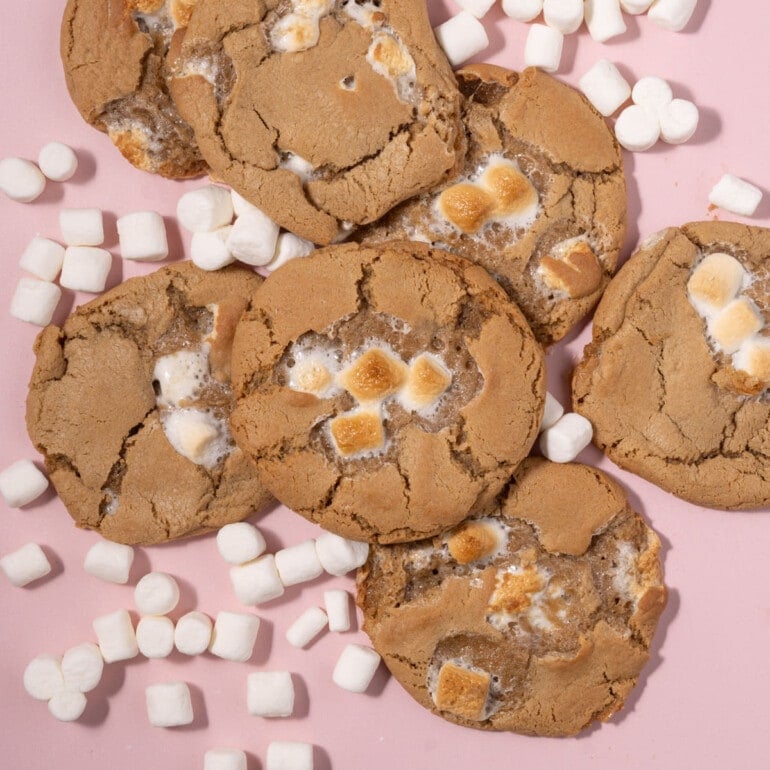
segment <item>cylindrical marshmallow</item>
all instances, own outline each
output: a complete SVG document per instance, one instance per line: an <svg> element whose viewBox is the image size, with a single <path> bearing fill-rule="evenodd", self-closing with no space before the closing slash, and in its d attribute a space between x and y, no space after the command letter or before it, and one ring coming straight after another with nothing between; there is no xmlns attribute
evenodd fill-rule
<svg viewBox="0 0 770 770"><path fill-rule="evenodd" d="M44 281L53 281L57 276L63 263L65 248L56 242L38 235L33 238L23 252L19 262L19 267Z"/></svg>
<svg viewBox="0 0 770 770"><path fill-rule="evenodd" d="M307 256L312 253L315 247L313 243L290 232L283 232L279 234L273 259L269 264L265 266L268 271L271 272L277 269L287 262L297 258L301 258Z"/></svg>
<svg viewBox="0 0 770 770"><path fill-rule="evenodd" d="M539 430L541 432L552 426L561 418L564 413L564 408L557 399L547 392L545 402L544 411Z"/></svg>
<svg viewBox="0 0 770 770"><path fill-rule="evenodd" d="M302 648L309 644L327 625L328 621L326 613L320 608L316 607L311 607L304 612L286 631L286 639L294 647Z"/></svg>
<svg viewBox="0 0 770 770"><path fill-rule="evenodd" d="M317 554L314 540L309 540L280 550L275 554L275 564L282 582L286 587L311 580L322 574L323 568Z"/></svg>
<svg viewBox="0 0 770 770"><path fill-rule="evenodd" d="M479 19L486 15L496 0L457 0L456 4L466 11L473 15L474 17Z"/></svg>
<svg viewBox="0 0 770 770"><path fill-rule="evenodd" d="M349 595L347 591L339 589L332 589L324 592L324 603L330 632L343 632L349 630L350 626L350 606Z"/></svg>
<svg viewBox="0 0 770 770"><path fill-rule="evenodd" d="M108 663L130 659L137 656L139 651L137 645L135 633L129 613L124 608L95 619L92 624L97 637L98 644L104 661Z"/></svg>
<svg viewBox="0 0 770 770"><path fill-rule="evenodd" d="M247 522L238 522L225 525L217 532L216 541L218 550L222 558L227 562L234 565L239 565L254 560L264 552L266 547L265 539L255 526Z"/></svg>
<svg viewBox="0 0 770 770"><path fill-rule="evenodd" d="M238 217L248 211L258 210L257 207L240 194L235 189L231 189L230 194L231 192L232 203L235 216Z"/></svg>
<svg viewBox="0 0 770 770"><path fill-rule="evenodd" d="M544 0L503 0L502 5L502 9L507 16L521 22L529 22L536 18L543 10Z"/></svg>
<svg viewBox="0 0 770 770"><path fill-rule="evenodd" d="M11 301L9 312L14 318L40 326L46 326L50 323L61 296L61 289L56 284L31 278L21 278L18 282Z"/></svg>
<svg viewBox="0 0 770 770"><path fill-rule="evenodd" d="M50 573L52 567L41 547L31 541L15 551L0 558L0 567L13 586L22 587Z"/></svg>
<svg viewBox="0 0 770 770"><path fill-rule="evenodd" d="M228 249L226 243L232 229L232 225L226 225L210 232L201 232L193 233L191 241L190 252L191 261L201 269L209 271L218 270L234 262L235 259Z"/></svg>
<svg viewBox="0 0 770 770"><path fill-rule="evenodd" d="M214 748L205 752L204 757L204 770L247 770L247 758L245 753L239 749L221 748Z"/></svg>
<svg viewBox="0 0 770 770"><path fill-rule="evenodd" d="M584 7L583 0L544 0L543 7L544 19L547 25L556 29L565 35L573 33L578 30L584 19Z"/></svg>
<svg viewBox="0 0 770 770"><path fill-rule="evenodd" d="M97 293L103 291L112 265L112 257L109 251L98 247L82 246L71 246L66 248L59 282L62 287L78 291Z"/></svg>
<svg viewBox="0 0 770 770"><path fill-rule="evenodd" d="M563 34L558 30L548 26L539 24L532 24L527 35L524 53L525 65L537 67L547 72L555 72L559 67L563 45Z"/></svg>
<svg viewBox="0 0 770 770"><path fill-rule="evenodd" d="M313 770L313 745L308 743L285 741L274 741L269 744L267 749L265 770Z"/></svg>
<svg viewBox="0 0 770 770"><path fill-rule="evenodd" d="M579 87L595 108L605 117L612 115L631 95L631 87L613 63L606 59L600 59L579 79Z"/></svg>
<svg viewBox="0 0 770 770"><path fill-rule="evenodd" d="M632 99L635 104L648 107L657 112L672 101L673 97L672 89L666 80L656 76L645 76L637 81L634 85L631 93Z"/></svg>
<svg viewBox="0 0 770 770"><path fill-rule="evenodd" d="M83 643L67 650L62 658L61 668L66 689L73 691L88 692L94 689L101 680L104 664L104 660L98 646L92 643Z"/></svg>
<svg viewBox="0 0 770 770"><path fill-rule="evenodd" d="M173 622L169 618L164 616L148 615L140 619L136 628L136 636L139 652L146 657L155 659L167 657L173 651L175 630Z"/></svg>
<svg viewBox="0 0 770 770"><path fill-rule="evenodd" d="M294 707L294 688L291 674L287 671L260 671L252 673L247 676L247 709L250 715L265 717L287 717L292 715Z"/></svg>
<svg viewBox="0 0 770 770"><path fill-rule="evenodd" d="M172 727L190 724L194 718L191 698L189 688L185 682L167 682L148 686L145 691L147 712L150 724L157 727Z"/></svg>
<svg viewBox="0 0 770 770"><path fill-rule="evenodd" d="M583 449L590 444L593 434L592 424L584 417L576 413L567 413L554 424L540 435L539 446L544 456L553 462L564 463L573 461Z"/></svg>
<svg viewBox="0 0 770 770"><path fill-rule="evenodd" d="M103 216L101 209L96 208L65 208L60 211L59 216L60 226L64 243L70 246L100 246L104 241Z"/></svg>
<svg viewBox="0 0 770 770"><path fill-rule="evenodd" d="M673 100L659 111L661 138L664 142L671 144L681 144L688 141L696 132L699 121L699 111L696 105L688 100L678 98Z"/></svg>
<svg viewBox="0 0 770 770"><path fill-rule="evenodd" d="M49 700L56 694L65 689L63 673L61 667L61 658L53 655L45 654L38 656L29 662L25 669L23 676L24 688L31 697L38 700Z"/></svg>
<svg viewBox="0 0 770 770"><path fill-rule="evenodd" d="M76 172L78 165L77 155L71 147L58 141L54 141L46 144L40 151L38 157L38 165L43 174L50 180L61 182L69 180Z"/></svg>
<svg viewBox="0 0 770 770"><path fill-rule="evenodd" d="M655 0L652 4L648 12L648 18L659 26L674 32L679 32L687 25L694 11L697 0Z"/></svg>
<svg viewBox="0 0 770 770"><path fill-rule="evenodd" d="M227 238L226 246L231 255L236 259L246 264L256 266L266 265L273 259L279 232L279 226L265 214L257 208L252 208L237 217Z"/></svg>
<svg viewBox="0 0 770 770"><path fill-rule="evenodd" d="M211 619L203 613L198 611L192 611L182 616L177 622L174 631L174 644L179 652L186 655L198 655L207 651L210 645L213 625Z"/></svg>
<svg viewBox="0 0 770 770"><path fill-rule="evenodd" d="M347 539L332 533L327 532L316 538L315 545L317 555L323 569L328 573L335 576L342 576L364 564L368 558L369 544L365 542L361 542Z"/></svg>
<svg viewBox="0 0 770 770"><path fill-rule="evenodd" d="M206 185L186 193L179 199L177 206L177 217L181 225L190 232L210 232L229 224L233 218L233 209L230 191L226 188L215 185Z"/></svg>
<svg viewBox="0 0 770 770"><path fill-rule="evenodd" d="M218 612L215 623L209 648L210 652L217 657L238 662L245 662L251 657L259 629L260 619L254 614L226 612Z"/></svg>
<svg viewBox="0 0 770 770"><path fill-rule="evenodd" d="M649 108L634 104L624 109L620 114L615 124L615 134L618 141L626 150L637 152L643 152L650 148L658 141L660 134L660 124L657 114Z"/></svg>
<svg viewBox="0 0 770 770"><path fill-rule="evenodd" d="M335 684L344 689L357 693L363 693L368 687L372 680L381 660L380 655L371 648L356 644L348 644L341 653L335 666L332 677Z"/></svg>
<svg viewBox="0 0 770 770"><path fill-rule="evenodd" d="M134 550L132 546L104 540L100 540L93 545L87 553L84 562L84 568L86 572L104 581L120 584L124 584L128 582L130 570L134 559Z"/></svg>
<svg viewBox="0 0 770 770"><path fill-rule="evenodd" d="M117 219L117 228L122 258L135 261L157 261L167 258L169 251L166 230L163 217L155 211L141 211L127 214Z"/></svg>
<svg viewBox="0 0 770 770"><path fill-rule="evenodd" d="M250 562L240 565L233 566L230 570L230 578L238 601L247 606L251 606L272 600L281 596L285 590L275 565L275 557L271 554L267 554Z"/></svg>
<svg viewBox="0 0 770 770"><path fill-rule="evenodd" d="M625 32L626 26L620 7L619 0L585 0L584 11L586 23L591 37L598 42L604 42Z"/></svg>
<svg viewBox="0 0 770 770"><path fill-rule="evenodd" d="M23 507L38 498L48 487L49 482L45 475L29 459L21 459L8 466L0 472L0 491L8 506L14 508Z"/></svg>
<svg viewBox="0 0 770 770"><path fill-rule="evenodd" d="M58 721L69 722L77 720L83 713L87 704L86 696L82 692L65 690L58 693L51 698L48 703L48 707L50 712Z"/></svg>
<svg viewBox="0 0 770 770"><path fill-rule="evenodd" d="M762 190L745 180L731 174L725 174L711 190L708 200L712 204L730 212L745 216L752 216L758 207L763 195Z"/></svg>
<svg viewBox="0 0 770 770"><path fill-rule="evenodd" d="M179 590L176 580L168 574L159 572L151 572L142 577L137 584L134 591L134 598L136 606L140 613L144 615L164 615L170 612L177 606L179 599Z"/></svg>
<svg viewBox="0 0 770 770"><path fill-rule="evenodd" d="M620 0L621 9L625 12L634 15L645 13L649 8L653 1L654 0Z"/></svg>
<svg viewBox="0 0 770 770"><path fill-rule="evenodd" d="M489 39L482 23L467 11L463 11L433 29L436 37L452 67L456 67L468 59L487 48L489 44Z"/></svg>
<svg viewBox="0 0 770 770"><path fill-rule="evenodd" d="M0 161L0 189L9 198L15 201L25 203L33 201L43 192L46 182L45 177L38 167L32 162L18 158L5 158Z"/></svg>

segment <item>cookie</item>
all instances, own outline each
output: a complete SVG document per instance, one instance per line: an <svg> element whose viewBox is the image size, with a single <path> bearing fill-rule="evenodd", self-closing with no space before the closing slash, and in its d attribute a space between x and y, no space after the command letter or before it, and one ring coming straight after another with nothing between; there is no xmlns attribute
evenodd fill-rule
<svg viewBox="0 0 770 770"><path fill-rule="evenodd" d="M608 125L582 95L534 67L519 74L492 65L473 65L456 72L463 98L463 120L467 136L467 153L451 182L402 204L376 223L353 234L357 241L400 239L421 240L484 266L519 305L540 341L547 345L561 338L594 307L612 275L625 237L626 191L621 152Z"/></svg>
<svg viewBox="0 0 770 770"><path fill-rule="evenodd" d="M328 530L352 539L385 542L409 541L434 534L458 523L473 507L495 496L535 441L544 403L544 355L521 314L483 269L422 244L398 243L378 246L336 245L284 265L266 279L237 327L233 348L233 385L238 402L230 420L236 443L255 460L262 483L284 504Z"/></svg>
<svg viewBox="0 0 770 770"><path fill-rule="evenodd" d="M599 470L576 464L556 464L532 457L523 463L496 510L478 515L445 534L411 544L373 547L358 575L358 603L364 613L364 628L395 678L423 707L448 720L468 727L552 736L574 735L596 720L607 720L622 707L648 658L651 640L667 599L659 560L660 539L630 507L622 489Z"/></svg>
<svg viewBox="0 0 770 770"><path fill-rule="evenodd" d="M396 204L440 182L458 159L457 145L462 133L459 121L459 94L449 64L435 41L423 0L291 0L200 0L175 56L172 92L183 116L193 127L203 155L217 176L287 229L319 244L328 244L352 226L374 221Z"/></svg>
<svg viewBox="0 0 770 770"><path fill-rule="evenodd" d="M593 337L573 375L573 408L593 422L595 443L616 463L684 499L705 507L732 509L768 508L770 504L770 230L733 223L705 222L668 229L648 239L614 279L598 307L594 320Z"/></svg>
<svg viewBox="0 0 770 770"><path fill-rule="evenodd" d="M69 0L64 12L61 33L61 54L67 86L72 99L84 120L107 134L126 159L138 168L170 178L194 177L208 170L198 150L192 129L180 116L171 98L168 87L167 51L174 32L184 27L196 0Z"/></svg>
<svg viewBox="0 0 770 770"><path fill-rule="evenodd" d="M206 274L188 262L166 267L152 274L131 279L76 310L60 328L51 325L42 331L35 344L36 362L30 382L26 417L29 436L43 455L52 483L78 526L96 530L110 540L133 544L151 544L204 532L247 517L271 499L258 480L249 460L231 441L227 420L233 401L229 378L229 362L234 326L261 278L248 270L236 267Z"/></svg>

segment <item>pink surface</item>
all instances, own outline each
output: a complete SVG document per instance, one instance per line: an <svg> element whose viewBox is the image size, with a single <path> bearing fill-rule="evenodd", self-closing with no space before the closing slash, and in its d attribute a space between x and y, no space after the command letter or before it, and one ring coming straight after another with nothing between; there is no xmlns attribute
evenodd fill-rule
<svg viewBox="0 0 770 770"><path fill-rule="evenodd" d="M317 770L498 767L511 768L767 768L770 676L769 512L724 513L686 504L610 464L592 447L579 458L607 469L626 486L637 509L644 513L663 537L666 577L671 593L648 667L625 709L608 723L573 739L544 739L471 731L450 725L420 709L382 669L365 696L339 691L329 680L337 655L349 641L366 642L362 633L325 634L309 650L294 650L282 639L288 626L306 607L322 602L322 591L334 585L352 590L353 578L323 579L287 591L286 597L256 611L263 621L254 657L246 665L175 654L163 661L137 660L108 666L79 723L59 724L22 690L22 673L28 660L43 652L58 653L92 637L91 619L121 607L133 608L132 587L105 584L82 571L82 560L98 536L76 529L53 492L21 511L0 504L0 554L33 540L43 545L55 567L51 576L24 589L13 588L0 574L0 768L16 769L201 768L204 750L219 745L246 749L251 769L264 768L267 743L281 738L315 743ZM572 84L601 56L614 60L629 80L653 73L668 78L677 97L692 98L701 108L701 125L692 142L680 147L658 146L648 154L626 155L630 196L628 255L640 237L669 225L725 214L708 210L707 194L723 173L730 171L766 189L765 201L751 223L770 226L770 87L770 49L766 42L770 13L765 0L736 3L699 0L697 12L683 34L662 31L643 17L626 17L630 29L621 39L599 46L583 30L566 40L560 77ZM2 110L0 114L0 156L36 157L41 145L55 138L77 149L82 164L74 181L49 185L42 199L27 206L0 197L0 230L5 277L0 286L2 373L0 468L22 457L36 458L24 428L25 386L33 364L32 344L38 329L9 318L6 309L20 272L17 259L34 233L58 238L58 210L63 206L101 206L107 213L108 247L115 247L115 216L148 207L166 216L174 258L184 258L189 242L172 220L178 196L197 183L173 183L136 171L123 161L104 136L84 125L68 98L57 54L61 0L4 0L1 32ZM163 547L138 549L130 584L151 569L171 572L181 581L182 599L174 618L194 607L208 613L239 609L212 536ZM285 668L297 674L298 706L294 718L269 721L247 716L244 684L249 670ZM178 679L191 683L196 714L194 725L172 731L150 727L145 714L144 689L147 684ZM492 41L486 60L521 69L526 27L493 10L484 21ZM317 534L318 530L282 508L259 519L273 549ZM550 389L565 400L568 373L589 335L585 328L548 354ZM116 261L111 283L155 268ZM57 319L88 297L66 293ZM456 9L432 1L432 18L437 24Z"/></svg>

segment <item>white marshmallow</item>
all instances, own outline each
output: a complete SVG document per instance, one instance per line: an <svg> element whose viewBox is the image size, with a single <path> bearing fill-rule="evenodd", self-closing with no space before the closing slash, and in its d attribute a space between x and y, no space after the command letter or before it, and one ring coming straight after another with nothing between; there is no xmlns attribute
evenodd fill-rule
<svg viewBox="0 0 770 770"><path fill-rule="evenodd" d="M117 543L110 541L102 540L97 542L88 550L84 562L84 568L86 572L104 581L120 584L124 584L128 582L130 570L134 559L134 550L131 546Z"/></svg>
<svg viewBox="0 0 770 770"><path fill-rule="evenodd" d="M227 238L226 247L234 258L246 264L257 266L266 265L272 260L275 252L279 231L278 225L264 213L254 207L237 217Z"/></svg>
<svg viewBox="0 0 770 770"><path fill-rule="evenodd" d="M157 261L167 258L169 251L166 230L163 217L155 211L141 211L127 214L117 219L117 228L122 258L134 261Z"/></svg>
<svg viewBox="0 0 770 770"><path fill-rule="evenodd" d="M92 293L97 293L103 291L112 265L112 257L110 252L98 247L82 246L70 246L65 251L60 280L60 286L74 290Z"/></svg>
<svg viewBox="0 0 770 770"><path fill-rule="evenodd" d="M252 561L230 568L230 577L237 600L248 607L272 600L281 596L285 589L275 565L275 558L271 553Z"/></svg>
<svg viewBox="0 0 770 770"><path fill-rule="evenodd" d="M563 45L563 33L551 27L539 24L532 24L527 35L524 54L524 61L527 66L535 66L547 72L555 72L558 68L560 63Z"/></svg>
<svg viewBox="0 0 770 770"><path fill-rule="evenodd" d="M310 162L298 155L291 153L287 153L280 164L281 168L290 171L299 177L303 182L309 180L314 171L314 166ZM349 4L346 9L349 14L352 6Z"/></svg>
<svg viewBox="0 0 770 770"><path fill-rule="evenodd" d="M15 551L0 558L0 568L14 587L22 587L49 574L51 570L51 566L41 547L35 543L30 542Z"/></svg>
<svg viewBox="0 0 770 770"><path fill-rule="evenodd" d="M332 589L324 592L324 601L328 622L330 632L343 632L349 630L350 626L350 604L348 592L340 589Z"/></svg>
<svg viewBox="0 0 770 770"><path fill-rule="evenodd" d="M335 684L346 690L357 693L363 693L369 686L379 665L381 658L379 654L371 648L356 644L348 644L343 650L338 659L333 672L332 678Z"/></svg>
<svg viewBox="0 0 770 770"><path fill-rule="evenodd" d="M649 8L653 1L654 0L620 0L621 9L625 12L634 15L645 13Z"/></svg>
<svg viewBox="0 0 770 770"><path fill-rule="evenodd" d="M92 622L102 656L105 662L109 663L117 661L130 659L137 656L139 652L134 629L128 610L121 609L111 613L98 617Z"/></svg>
<svg viewBox="0 0 770 770"><path fill-rule="evenodd" d="M0 472L0 492L9 507L18 508L26 505L33 501L45 492L49 484L48 479L30 460L22 459L11 464Z"/></svg>
<svg viewBox="0 0 770 770"><path fill-rule="evenodd" d="M58 693L51 698L48 703L48 707L50 712L58 721L69 722L77 720L83 713L87 704L87 700L85 696L82 692L65 690Z"/></svg>
<svg viewBox="0 0 770 770"><path fill-rule="evenodd" d="M543 0L502 0L502 9L506 15L518 21L525 22L531 21L541 13L544 4Z"/></svg>
<svg viewBox="0 0 770 770"><path fill-rule="evenodd" d="M174 647L174 624L169 618L164 616L148 615L140 619L136 628L136 636L139 652L147 658L165 658L171 653Z"/></svg>
<svg viewBox="0 0 770 770"><path fill-rule="evenodd" d="M174 631L174 642L177 650L186 655L196 655L204 653L210 647L212 632L212 623L209 617L200 611L192 611L182 616L177 622Z"/></svg>
<svg viewBox="0 0 770 770"><path fill-rule="evenodd" d="M226 612L218 612L209 647L210 652L215 656L232 661L245 662L251 657L259 629L260 619L254 614Z"/></svg>
<svg viewBox="0 0 770 770"><path fill-rule="evenodd" d="M244 197L238 193L234 188L230 190L235 217L238 217L249 211L258 210L258 208Z"/></svg>
<svg viewBox="0 0 770 770"><path fill-rule="evenodd" d="M43 192L46 182L45 177L38 167L32 162L18 158L7 158L0 160L0 189L11 200L24 203L32 202Z"/></svg>
<svg viewBox="0 0 770 770"><path fill-rule="evenodd" d="M311 607L296 619L286 631L286 639L294 647L302 648L309 644L327 626L328 622L326 613L321 609L317 607Z"/></svg>
<svg viewBox="0 0 770 770"><path fill-rule="evenodd" d="M31 278L20 278L12 298L9 311L12 316L20 320L40 326L47 326L50 322L61 297L61 290L56 284Z"/></svg>
<svg viewBox="0 0 770 770"><path fill-rule="evenodd" d="M247 770L247 759L246 754L242 751L237 749L221 748L216 748L205 751L204 758L204 770Z"/></svg>
<svg viewBox="0 0 770 770"><path fill-rule="evenodd" d="M328 532L319 536L315 542L316 553L323 569L328 573L335 576L342 576L364 564L368 557L369 549L369 543L350 540Z"/></svg>
<svg viewBox="0 0 770 770"><path fill-rule="evenodd" d="M134 592L134 598L137 609L144 615L164 615L170 612L177 606L180 594L177 582L173 577L165 573L157 572L152 572L143 576L136 585Z"/></svg>
<svg viewBox="0 0 770 770"><path fill-rule="evenodd" d="M554 425L547 429L540 435L539 446L544 456L551 461L559 463L565 463L573 461L583 449L589 445L593 436L593 429L591 424L586 418L579 414L570 412L562 416Z"/></svg>
<svg viewBox="0 0 770 770"><path fill-rule="evenodd" d="M174 352L157 358L153 370L153 381L157 381L160 391L158 401L167 406L179 406L182 402L195 399L199 394L201 389L208 379L210 374L210 364L208 354L208 349L205 345L201 350L189 349L180 349Z"/></svg>
<svg viewBox="0 0 770 770"><path fill-rule="evenodd" d="M620 7L619 0L585 0L584 13L590 35L596 42L604 42L612 38L623 34L626 30L626 25Z"/></svg>
<svg viewBox="0 0 770 770"><path fill-rule="evenodd" d="M262 717L289 717L293 714L295 693L291 674L287 671L262 671L252 673L247 676L247 709L249 714Z"/></svg>
<svg viewBox="0 0 770 770"><path fill-rule="evenodd" d="M544 0L543 7L544 19L547 25L556 29L565 35L575 33L582 23L584 18L584 7L583 0Z"/></svg>
<svg viewBox="0 0 770 770"><path fill-rule="evenodd" d="M711 190L708 199L711 204L730 212L745 216L752 216L756 211L761 201L763 194L759 188L744 180L731 174L725 174Z"/></svg>
<svg viewBox="0 0 770 770"><path fill-rule="evenodd" d="M463 11L442 24L434 28L434 33L439 44L443 50L453 68L487 48L490 43L486 32L480 21L467 11Z"/></svg>
<svg viewBox="0 0 770 770"><path fill-rule="evenodd" d="M285 587L312 580L322 574L323 568L316 552L316 543L312 539L280 550L275 555L275 564L282 582Z"/></svg>
<svg viewBox="0 0 770 770"><path fill-rule="evenodd" d="M282 232L278 237L275 252L273 259L265 268L270 272L274 271L290 260L307 256L313 251L315 247L313 243L290 232Z"/></svg>
<svg viewBox="0 0 770 770"><path fill-rule="evenodd" d="M274 741L269 744L267 750L265 770L313 770L313 745L308 743L284 741Z"/></svg>
<svg viewBox="0 0 770 770"><path fill-rule="evenodd" d="M485 16L491 8L495 1L496 0L456 0L457 5L474 16L474 17L479 19Z"/></svg>
<svg viewBox="0 0 770 770"><path fill-rule="evenodd" d="M697 0L655 0L652 4L648 12L648 18L659 26L674 32L679 32L687 25L694 11Z"/></svg>
<svg viewBox="0 0 770 770"><path fill-rule="evenodd" d="M101 210L97 208L65 208L60 211L59 216L60 226L64 243L70 246L100 246L104 241L103 215Z"/></svg>
<svg viewBox="0 0 770 770"><path fill-rule="evenodd" d="M661 139L665 142L671 144L680 144L686 142L695 134L699 121L699 110L695 104L687 100L676 98L660 110L659 115L661 134Z"/></svg>
<svg viewBox="0 0 770 770"><path fill-rule="evenodd" d="M735 353L747 341L763 327L763 317L753 301L745 296L740 296L730 302L716 314L708 318L707 329L718 349L728 353Z"/></svg>
<svg viewBox="0 0 770 770"><path fill-rule="evenodd" d="M145 691L147 713L150 724L157 727L172 727L190 724L194 718L189 686L183 682L167 682L148 686Z"/></svg>
<svg viewBox="0 0 770 770"><path fill-rule="evenodd" d="M615 124L615 134L618 141L625 149L635 152L642 152L648 150L658 141L660 134L660 123L656 113L649 108L634 104L624 109L620 114Z"/></svg>
<svg viewBox="0 0 770 770"><path fill-rule="evenodd" d="M547 391L545 402L544 411L539 430L541 432L553 426L564 414L564 408L556 398Z"/></svg>
<svg viewBox="0 0 770 770"><path fill-rule="evenodd" d="M236 260L228 250L226 243L232 229L232 225L226 225L210 232L201 232L193 233L191 241L190 254L192 262L201 269L211 271L221 269Z"/></svg>
<svg viewBox="0 0 770 770"><path fill-rule="evenodd" d="M255 559L265 551L266 547L265 539L255 526L247 522L238 522L225 525L218 532L216 538L217 547L220 555L227 562L234 565L244 564Z"/></svg>
<svg viewBox="0 0 770 770"><path fill-rule="evenodd" d="M64 257L65 248L56 242L38 235L32 239L22 254L18 266L40 279L46 281L53 281L61 269Z"/></svg>
<svg viewBox="0 0 770 770"><path fill-rule="evenodd" d="M631 95L631 87L613 63L606 59L601 59L579 79L579 87L595 108L605 117L612 115Z"/></svg>
<svg viewBox="0 0 770 770"><path fill-rule="evenodd" d="M62 658L61 667L65 686L69 691L88 692L94 689L101 681L104 665L104 661L99 647L92 643L83 643L67 650Z"/></svg>
<svg viewBox="0 0 770 770"><path fill-rule="evenodd" d="M233 206L229 189L215 185L206 185L186 193L179 199L177 206L177 217L181 225L190 232L210 232L229 224L233 218Z"/></svg>
<svg viewBox="0 0 770 770"><path fill-rule="evenodd" d="M673 100L673 93L669 84L662 78L655 76L647 76L638 80L633 87L631 95L634 103L638 105L648 107L657 113Z"/></svg>
<svg viewBox="0 0 770 770"><path fill-rule="evenodd" d="M162 416L163 429L169 442L177 452L195 464L212 467L218 464L230 451L229 436L225 422L207 410L192 408L173 409Z"/></svg>
<svg viewBox="0 0 770 770"><path fill-rule="evenodd" d="M64 679L61 667L61 658L50 654L42 654L31 660L24 670L23 681L24 688L31 697L38 700L49 700L56 694L65 689Z"/></svg>
<svg viewBox="0 0 770 770"><path fill-rule="evenodd" d="M55 141L46 144L40 151L38 157L38 165L43 174L50 180L61 182L69 180L76 172L78 165L77 155L71 147L60 142Z"/></svg>

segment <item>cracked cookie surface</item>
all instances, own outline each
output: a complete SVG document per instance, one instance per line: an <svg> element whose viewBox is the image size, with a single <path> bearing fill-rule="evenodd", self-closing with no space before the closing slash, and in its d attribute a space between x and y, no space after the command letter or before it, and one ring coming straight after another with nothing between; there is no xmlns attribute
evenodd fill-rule
<svg viewBox="0 0 770 770"><path fill-rule="evenodd" d="M595 442L614 462L684 499L706 507L732 509L768 508L770 501L770 230L731 223L704 222L668 229L649 238L612 281L594 316L593 337L573 375L573 408L593 422ZM744 324L743 310L751 323Z"/></svg>
<svg viewBox="0 0 770 770"><path fill-rule="evenodd" d="M369 3L347 0L200 0L174 56L172 91L180 110L193 127L202 152L215 174L285 228L322 245L336 240L342 228L374 221L399 202L438 183L456 163L460 138L459 93L450 68L435 39L421 0L378 0Z"/></svg>
<svg viewBox="0 0 770 770"><path fill-rule="evenodd" d="M358 603L364 614L363 628L397 680L421 705L447 720L469 727L553 736L575 734L596 720L606 720L622 707L649 656L650 643L666 601L657 536L630 507L622 488L598 470L577 464L554 464L538 457L524 460L496 511L477 514L453 530L433 538L409 544L373 547L358 575Z"/></svg>
<svg viewBox="0 0 770 770"><path fill-rule="evenodd" d="M261 480L282 503L332 532L361 541L402 542L431 535L456 524L474 507L493 499L529 450L537 434L544 398L544 357L523 316L482 268L421 244L397 243L373 246L350 244L328 247L307 258L287 263L266 279L237 327L233 348L233 387L238 400L230 421L236 442L255 459Z"/></svg>
<svg viewBox="0 0 770 770"><path fill-rule="evenodd" d="M99 531L107 539L133 544L151 544L208 531L249 516L272 499L259 482L248 458L232 443L226 423L233 402L229 366L233 329L251 294L262 279L247 269L231 268L206 274L189 263L181 263L126 282L76 310L61 327L49 326L41 332L35 344L36 360L29 388L26 417L30 438L41 453L54 486L78 526Z"/></svg>
<svg viewBox="0 0 770 770"><path fill-rule="evenodd" d="M463 98L463 114L468 152L451 181L437 189L400 205L378 222L353 234L360 241L400 238L425 241L484 266L520 306L539 340L546 345L560 339L594 307L613 273L625 235L626 193L621 151L605 121L578 92L534 68L520 74L491 65L471 65L456 72ZM501 216L500 204L514 204L513 196L521 203L514 216ZM507 171L506 185L500 190L500 171Z"/></svg>

